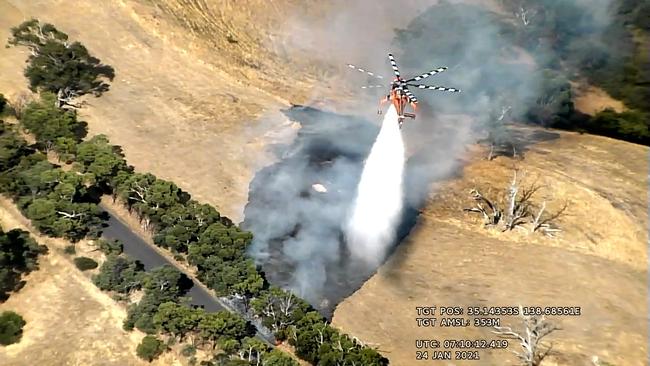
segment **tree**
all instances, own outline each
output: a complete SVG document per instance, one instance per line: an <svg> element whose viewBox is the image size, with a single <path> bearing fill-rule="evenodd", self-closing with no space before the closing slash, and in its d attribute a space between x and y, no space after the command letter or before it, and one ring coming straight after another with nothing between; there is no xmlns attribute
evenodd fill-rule
<svg viewBox="0 0 650 366"><path fill-rule="evenodd" d="M487 160L493 160L506 145L512 145L511 137L509 132L505 125L507 116L510 112L512 108L510 106L502 105L498 108L492 109L488 120L485 127L487 134L486 141L490 146L490 148Z"/></svg>
<svg viewBox="0 0 650 366"><path fill-rule="evenodd" d="M108 254L108 256L100 268L99 273L93 277L93 283L102 290L114 291L127 294L134 290L141 288L143 279L145 275L143 265L139 262L126 257L113 254Z"/></svg>
<svg viewBox="0 0 650 366"><path fill-rule="evenodd" d="M163 265L152 270L144 276L142 284L145 294L137 305L129 307L124 325L125 329L129 330L135 327L147 333L155 333L157 328L154 322L154 317L162 303L169 302L176 302L181 295L185 293L191 284L189 279L175 268L168 265Z"/></svg>
<svg viewBox="0 0 650 366"><path fill-rule="evenodd" d="M188 202L190 198L188 194L179 189L174 183L158 179L151 174L140 174L118 173L115 179L114 184L119 198L126 202L130 209L134 209L139 216L142 222L143 228L147 230L152 228L150 224L155 228L161 221L168 209L178 204L184 204Z"/></svg>
<svg viewBox="0 0 650 366"><path fill-rule="evenodd" d="M64 138L72 140L76 142L81 140L86 134L86 124L78 121L75 112L59 109L55 104L56 98L54 94L45 92L41 94L40 100L29 103L22 112L21 123L29 132L33 133L38 141L43 144L43 148L46 152L55 147L58 140L61 145L60 139Z"/></svg>
<svg viewBox="0 0 650 366"><path fill-rule="evenodd" d="M53 150L57 153L58 160L68 164L73 163L77 149L77 145L78 141L74 138L68 137L58 137L54 142Z"/></svg>
<svg viewBox="0 0 650 366"><path fill-rule="evenodd" d="M197 244L199 245L194 251L190 253L190 262L199 265L200 261L212 255L216 255L224 261L229 261L240 260L244 258L248 246L252 240L252 234L241 230L235 227L228 227L219 222L215 222L207 227L201 234ZM193 259L197 261L192 262Z"/></svg>
<svg viewBox="0 0 650 366"><path fill-rule="evenodd" d="M570 118L574 112L574 106L572 98L571 86L567 78L558 72L550 69L545 69L540 72L538 79L541 80L540 90L527 114L527 119L531 122L544 126L564 127L565 128L570 127Z"/></svg>
<svg viewBox="0 0 650 366"><path fill-rule="evenodd" d="M76 161L82 166L82 171L89 177L91 182L109 191L112 189L110 182L117 176L119 171L127 170L127 164L118 147L111 145L105 135L96 135L89 140L79 143L76 150Z"/></svg>
<svg viewBox="0 0 650 366"><path fill-rule="evenodd" d="M19 342L23 332L23 328L26 323L22 317L18 314L12 311L4 311L0 316L0 345L7 345Z"/></svg>
<svg viewBox="0 0 650 366"><path fill-rule="evenodd" d="M531 198L541 187L535 184L533 184L526 188L521 189L520 184L517 180L517 172L515 171L510 185L507 191L507 204L504 217L505 219L505 225L504 230L511 230L517 226L526 222L527 217L530 216Z"/></svg>
<svg viewBox="0 0 650 366"><path fill-rule="evenodd" d="M143 338L141 342L137 347L136 352L139 357L150 362L152 361L164 352L166 348L163 342L154 336L148 335Z"/></svg>
<svg viewBox="0 0 650 366"><path fill-rule="evenodd" d="M48 162L43 154L37 153L28 155L22 157L16 166L3 174L7 181L3 185L3 189L12 195L15 199L24 196L29 196L29 200L22 202L27 203L38 196L44 196L43 191L47 191L53 189L54 185L46 179L43 179L42 174L48 172L54 168L53 165ZM20 205L20 209L24 209L26 205Z"/></svg>
<svg viewBox="0 0 650 366"><path fill-rule="evenodd" d="M242 360L238 358L231 358L231 355L224 353L220 353L214 356L213 360L208 363L205 363L205 366L250 366L250 363L245 360Z"/></svg>
<svg viewBox="0 0 650 366"><path fill-rule="evenodd" d="M158 179L152 174L144 174L121 171L115 178L114 182L115 188L113 192L114 196L121 199L128 207L131 212L133 208L138 215L142 225L145 230L149 229L150 220L148 216L150 209L149 198L150 186Z"/></svg>
<svg viewBox="0 0 650 366"><path fill-rule="evenodd" d="M96 239L95 244L99 250L103 253L108 256L113 254L114 255L118 255L122 254L123 250L123 244L120 240L116 239L110 240L101 238L97 240Z"/></svg>
<svg viewBox="0 0 650 366"><path fill-rule="evenodd" d="M328 326L325 322L319 322L306 327L297 327L296 338L290 342L295 346L297 355L301 358L313 364L318 364L321 357L320 350L321 346L329 342L330 338L333 333L333 329Z"/></svg>
<svg viewBox="0 0 650 366"><path fill-rule="evenodd" d="M554 331L561 329L552 323L546 320L544 316L530 315L524 315L523 309L520 305L519 313L523 321L524 331L520 332L513 331L512 327L495 327L493 333L501 337L510 339L519 340L522 352L511 351L517 356L520 361L522 366L539 366L544 358L549 354L553 344L548 345L542 344L542 339L546 337Z"/></svg>
<svg viewBox="0 0 650 366"><path fill-rule="evenodd" d="M495 226L499 224L503 216L503 212L496 202L492 202L492 201L484 197L482 193L477 190L479 189L473 189L469 192L472 198L475 202L475 207L467 208L462 210L466 212L480 213L482 215L484 226Z"/></svg>
<svg viewBox="0 0 650 366"><path fill-rule="evenodd" d="M264 280L257 270L252 260L248 258L232 261L225 261L216 255L212 255L206 259L204 264L200 267L200 274L199 278L209 287L217 292L217 294L225 296L232 295L247 298L255 297L264 286Z"/></svg>
<svg viewBox="0 0 650 366"><path fill-rule="evenodd" d="M71 203L78 202L84 198L87 192L86 186L83 184L82 177L72 172L67 172L60 169L54 169L45 172L41 175L41 179L46 183L51 184L52 188L48 187L50 192L47 197L53 200L63 201Z"/></svg>
<svg viewBox="0 0 650 366"><path fill-rule="evenodd" d="M0 120L0 171L4 172L17 165L20 161L22 157L31 153L27 146L26 142L21 138L19 138L9 125Z"/></svg>
<svg viewBox="0 0 650 366"><path fill-rule="evenodd" d="M258 366L262 364L262 355L270 349L265 343L260 340L256 338L251 337L247 337L242 339L239 354L240 359L245 360L249 362L249 364Z"/></svg>
<svg viewBox="0 0 650 366"><path fill-rule="evenodd" d="M236 315L226 311L218 311L220 312L209 313L205 314L199 323L198 328L201 339L212 343L214 349L218 342L228 340L239 340L254 334L249 325L244 319Z"/></svg>
<svg viewBox="0 0 650 366"><path fill-rule="evenodd" d="M299 363L290 356L284 352L283 352L278 349L274 349L262 355L262 366L299 366Z"/></svg>
<svg viewBox="0 0 650 366"><path fill-rule="evenodd" d="M554 213L547 213L546 208L546 201L543 202L535 214L536 205L533 201L533 198L542 187L534 182L522 187L521 183L518 179L517 171L515 171L511 182L502 200L492 200L487 198L475 188L470 191L472 198L475 202L475 207L464 208L463 211L474 213L481 213L485 227L500 227L502 231L508 231L518 228L524 228L524 224L530 224L530 232L540 231L548 236L552 236L561 229L555 228L552 222L561 216L567 209L569 203L565 203L563 207Z"/></svg>
<svg viewBox="0 0 650 366"><path fill-rule="evenodd" d="M178 337L181 342L187 333L196 331L200 322L204 315L204 311L201 309L193 309L187 306L178 304L171 302L166 302L161 304L153 318L154 323L158 328L164 332L171 334L174 338Z"/></svg>
<svg viewBox="0 0 650 366"><path fill-rule="evenodd" d="M56 107L78 107L74 99L85 94L92 94L98 97L109 88L107 80L112 81L114 77L114 71L112 67L102 64L100 60L90 55L87 49L78 42L70 42L67 35L48 23L42 24L37 19L31 19L12 29L8 45L18 45L27 47L31 54L28 59L28 65L25 71L25 76L29 79L30 87L33 91L40 90L50 91L57 96Z"/></svg>
<svg viewBox="0 0 650 366"><path fill-rule="evenodd" d="M619 113L611 109L605 109L597 114L587 122L585 128L590 132L603 135L622 139L633 142L650 145L650 114L645 114L635 110L627 111Z"/></svg>
<svg viewBox="0 0 650 366"><path fill-rule="evenodd" d="M151 270L144 279L143 283L143 287L145 291L156 299L160 303L171 301L172 302L185 293L191 283L183 283L188 280L185 275L175 268L169 265L164 265Z"/></svg>
<svg viewBox="0 0 650 366"><path fill-rule="evenodd" d="M159 230L154 237L154 243L164 248L170 249L174 252L179 252L183 253L187 252L188 245L193 241L196 241L199 229L197 221L193 220L187 208L184 205L178 204L166 210L164 214L160 217L161 222Z"/></svg>
<svg viewBox="0 0 650 366"><path fill-rule="evenodd" d="M136 304L129 307L127 313L127 317L124 323L124 330L132 330L134 327L148 334L157 334L157 329L153 321L153 317L157 311L161 301L153 294L145 292L145 293L141 300Z"/></svg>
<svg viewBox="0 0 650 366"><path fill-rule="evenodd" d="M27 274L32 271L38 268L38 256L47 252L47 247L38 244L31 238L27 232L17 229L5 233L0 230L0 303L8 298L9 292L16 291L22 286L21 278L23 274Z"/></svg>
<svg viewBox="0 0 650 366"><path fill-rule="evenodd" d="M212 206L208 204L201 204L194 200L190 200L186 205L193 220L196 221L198 227L203 228L207 227L212 224L220 221L221 217L219 212Z"/></svg>
<svg viewBox="0 0 650 366"><path fill-rule="evenodd" d="M388 360L380 355L376 350L367 347L355 338L354 340L328 325L319 313L312 311L305 314L296 324L289 327L289 342L296 347L296 355L312 364L325 365L372 365L383 366L388 365Z"/></svg>
<svg viewBox="0 0 650 366"><path fill-rule="evenodd" d="M26 216L31 220L38 230L48 235L56 237L63 237L72 241L76 242L87 236L94 237L98 236L106 219L106 215L95 203L79 203L64 201L53 200L48 198L37 198L32 203L27 205Z"/></svg>
<svg viewBox="0 0 650 366"><path fill-rule="evenodd" d="M533 213L531 225L531 231L534 232L540 231L544 234L548 236L553 237L555 233L561 231L553 226L553 222L561 216L562 216L568 207L568 202L565 202L563 206L560 209L553 213L548 213L546 210L546 201L543 201L542 206L538 209L537 213Z"/></svg>
<svg viewBox="0 0 650 366"><path fill-rule="evenodd" d="M278 334L304 317L311 307L308 303L289 292L275 286L271 286L268 290L264 291L256 298L251 301L251 305L256 315L262 317L264 325L272 330L278 338L282 339L287 338L282 334Z"/></svg>
<svg viewBox="0 0 650 366"><path fill-rule="evenodd" d="M77 268L82 271L90 270L94 269L98 267L98 263L94 260L92 258L84 257L78 257L74 258L74 263Z"/></svg>
<svg viewBox="0 0 650 366"><path fill-rule="evenodd" d="M388 359L382 356L375 350L367 347L363 347L353 354L349 359L356 359L355 363L351 362L347 362L350 364L371 365L380 366L385 366L389 365Z"/></svg>

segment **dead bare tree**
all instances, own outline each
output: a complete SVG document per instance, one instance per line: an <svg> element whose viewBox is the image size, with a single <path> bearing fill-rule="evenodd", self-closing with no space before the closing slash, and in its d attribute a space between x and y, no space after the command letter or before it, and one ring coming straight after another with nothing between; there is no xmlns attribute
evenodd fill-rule
<svg viewBox="0 0 650 366"><path fill-rule="evenodd" d="M487 138L490 144L490 150L487 159L489 161L493 160L496 157L494 153L495 147L503 142L506 138L507 132L503 129L505 129L503 120L507 116L511 109L511 106L502 106L501 109L500 115L489 121L488 126L488 136Z"/></svg>
<svg viewBox="0 0 650 366"><path fill-rule="evenodd" d="M147 202L145 198L147 195L149 191L149 187L144 187L139 184L139 182L135 181L137 182L134 182L133 186L129 191L129 193L134 193L136 196L129 195L128 198L129 199L146 204L147 204Z"/></svg>
<svg viewBox="0 0 650 366"><path fill-rule="evenodd" d="M492 202L486 198L476 189L473 189L469 192L472 198L476 203L476 207L466 208L465 207L464 211L469 212L473 212L482 214L483 220L485 226L495 226L499 224L503 214L502 210L496 205L498 204Z"/></svg>
<svg viewBox="0 0 650 366"><path fill-rule="evenodd" d="M508 9L511 9L512 13L517 20L521 21L522 25L525 27L529 25L534 17L538 14L538 9L534 7L534 4L529 1L521 0L502 0L503 6Z"/></svg>
<svg viewBox="0 0 650 366"><path fill-rule="evenodd" d="M71 213L70 213L63 211L56 211L58 214L68 219L72 220L81 218L85 216L87 214L83 213L78 213L74 211Z"/></svg>
<svg viewBox="0 0 650 366"><path fill-rule="evenodd" d="M522 350L521 352L511 351L519 358L522 366L539 366L544 358L548 355L552 348L552 343L548 344L542 343L542 339L557 330L562 330L558 326L546 320L544 316L532 315L523 315L523 307L519 306L519 313L522 318L524 328L522 332L516 332L510 327L499 327L495 326L493 333L504 338L518 340Z"/></svg>
<svg viewBox="0 0 650 366"><path fill-rule="evenodd" d="M552 214L546 213L546 201L544 201L535 215L534 210L535 205L532 201L535 194L543 187L536 182L526 185L522 185L523 178L520 178L516 170L511 181L504 195L503 204L495 200L488 199L475 188L470 191L471 198L475 201L475 206L462 209L466 212L481 213L485 226L499 227L503 231L509 231L516 228L525 229L525 224L530 224L530 232L541 232L545 235L552 237L556 232L562 231L551 223L564 214L568 206L568 202L559 210Z"/></svg>
<svg viewBox="0 0 650 366"><path fill-rule="evenodd" d="M564 205L560 209L554 213L544 215L546 211L546 201L544 201L539 209L539 211L535 214L531 223L532 224L531 231L534 232L539 231L548 236L553 237L555 233L561 231L561 230L553 226L552 222L564 214L564 213L568 207L568 202L565 201Z"/></svg>
<svg viewBox="0 0 650 366"><path fill-rule="evenodd" d="M537 14L537 10L535 9L526 8L525 5L523 5L519 7L519 8L515 13L515 17L517 17L521 21L524 26L528 26L530 23L533 17Z"/></svg>
<svg viewBox="0 0 650 366"><path fill-rule="evenodd" d="M518 226L527 222L527 218L530 216L531 198L541 187L535 183L534 183L527 187L520 188L520 182L517 181L517 171L515 171L510 185L507 192L507 200L508 202L503 231L511 230Z"/></svg>
<svg viewBox="0 0 650 366"><path fill-rule="evenodd" d="M74 100L81 95L77 92L68 87L58 90L55 104L57 108L68 109L76 110L84 106L87 103L84 101L78 102Z"/></svg>

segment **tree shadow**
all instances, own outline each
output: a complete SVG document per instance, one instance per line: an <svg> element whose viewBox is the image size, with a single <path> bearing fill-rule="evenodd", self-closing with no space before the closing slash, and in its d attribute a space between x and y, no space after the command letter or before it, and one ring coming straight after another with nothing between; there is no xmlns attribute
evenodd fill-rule
<svg viewBox="0 0 650 366"><path fill-rule="evenodd" d="M77 123L74 128L73 132L75 137L77 141L81 141L87 137L88 133L88 123L84 121L77 121Z"/></svg>
<svg viewBox="0 0 650 366"><path fill-rule="evenodd" d="M178 282L179 290L180 294L183 295L187 294L189 291L194 285L194 283L192 279L188 277L185 273L181 272L180 274L180 278Z"/></svg>

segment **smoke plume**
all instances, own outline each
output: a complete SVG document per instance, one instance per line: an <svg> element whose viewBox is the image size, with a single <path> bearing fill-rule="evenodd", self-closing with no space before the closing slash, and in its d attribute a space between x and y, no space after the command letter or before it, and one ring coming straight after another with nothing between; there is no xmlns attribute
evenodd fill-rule
<svg viewBox="0 0 650 366"><path fill-rule="evenodd" d="M545 77L543 68L554 68L542 62L553 57L553 48L533 37L529 40L540 44L530 52L522 48L520 35L529 27L545 20L542 9L555 1L511 0L536 7L536 13L528 27L501 5L507 1L455 1L409 0L401 2L366 0L340 2L340 6L331 6L316 19L305 19L288 14L282 34L277 40L290 58L314 57L331 66L322 72L328 75L339 74L344 81L333 90L317 85L313 91L313 100L326 100L341 90L355 91L347 101L355 107L351 111L333 103L327 105L327 112L302 108L292 111L291 120L300 123L301 127L295 140L287 146L275 146L278 162L260 171L251 184L249 202L245 212L245 226L255 234L251 252L273 283L293 290L319 308L324 298L336 302L359 287L372 271L360 270L351 253L380 248L379 253L392 248L370 245L393 233L375 233L368 227L372 217L359 216L352 219L361 231L378 237L355 245L348 245L344 238L358 185L370 186L366 192L387 183L378 178L362 179L363 162L377 137L375 114L378 99L386 94L389 88L362 90L359 86L378 83L346 68L345 63L352 63L388 77L392 75L386 56L389 51L395 54L403 76L413 76L446 65L448 70L425 80L426 84L456 87L463 91L459 94L413 90L421 103L416 121L406 121L402 130L406 160L403 177L404 212L413 212L431 195L431 183L445 179L456 172L467 146L475 142L483 135L493 113L511 105L511 119L519 120L540 98ZM576 14L576 22L598 30L607 25L609 0L570 0L561 4ZM374 203L360 195L356 208L365 207L369 215L374 215L367 207ZM348 233L349 242L358 242L352 234ZM390 174L391 179L402 175Z"/></svg>
<svg viewBox="0 0 650 366"><path fill-rule="evenodd" d="M398 123L398 117L395 108L391 105L386 114L380 131L365 163L359 184L349 223L347 224L346 233L347 244L352 255L371 266L376 266L382 261L389 246L394 241L396 227L402 214L403 192L404 146Z"/></svg>

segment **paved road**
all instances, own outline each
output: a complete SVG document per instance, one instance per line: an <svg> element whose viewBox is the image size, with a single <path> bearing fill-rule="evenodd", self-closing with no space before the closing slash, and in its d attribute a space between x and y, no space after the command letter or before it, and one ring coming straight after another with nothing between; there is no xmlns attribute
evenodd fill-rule
<svg viewBox="0 0 650 366"><path fill-rule="evenodd" d="M133 232L121 221L109 213L110 217L108 222L109 226L103 229L103 236L109 239L119 239L124 245L124 253L132 258L140 261L147 270L167 264L168 265L175 266L170 260L163 256ZM191 297L191 304L204 307L205 310L211 312L225 310L215 298L215 297L202 287L193 282L194 284L189 290L186 296Z"/></svg>
<svg viewBox="0 0 650 366"><path fill-rule="evenodd" d="M104 228L103 232L103 236L108 239L118 239L124 244L124 253L131 257L141 262L146 270L165 265L173 266L177 268L173 262L161 254L155 249L135 233L125 224L104 207L100 204L100 208L107 212L109 216L108 227ZM185 296L190 297L192 305L202 306L206 311L211 312L226 310L237 313L234 309L224 304L216 297L204 287L199 285L193 279L193 285ZM273 345L274 339L272 335L268 332L260 332L260 324L253 323L258 330L256 336L269 345Z"/></svg>

